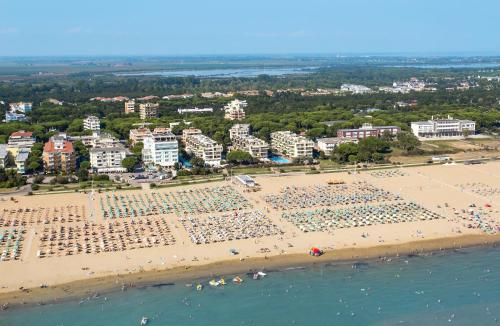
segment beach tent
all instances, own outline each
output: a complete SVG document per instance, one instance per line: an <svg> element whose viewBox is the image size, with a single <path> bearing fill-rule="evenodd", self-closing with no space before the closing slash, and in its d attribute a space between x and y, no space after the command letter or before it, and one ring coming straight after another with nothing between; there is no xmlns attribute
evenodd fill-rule
<svg viewBox="0 0 500 326"><path fill-rule="evenodd" d="M323 254L323 251L316 247L312 247L309 252L311 256L319 256Z"/></svg>

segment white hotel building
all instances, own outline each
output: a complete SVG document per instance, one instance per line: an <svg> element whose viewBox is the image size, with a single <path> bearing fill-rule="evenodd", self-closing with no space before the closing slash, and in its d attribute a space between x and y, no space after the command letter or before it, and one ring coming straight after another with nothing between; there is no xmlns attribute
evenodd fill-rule
<svg viewBox="0 0 500 326"><path fill-rule="evenodd" d="M269 149L269 144L263 140L250 135L250 125L246 124L235 124L230 130L230 138L232 141L233 149L241 150L250 153L253 157L261 159L263 158L267 158Z"/></svg>
<svg viewBox="0 0 500 326"><path fill-rule="evenodd" d="M186 136L185 140L186 146L186 151L191 153L198 157L203 159L205 163L210 166L220 166L222 156L222 145L218 144L213 140L205 135L194 133Z"/></svg>
<svg viewBox="0 0 500 326"><path fill-rule="evenodd" d="M18 102L16 103L11 103L10 106L10 112L15 113L15 112L19 112L24 114L32 111L32 103L28 102Z"/></svg>
<svg viewBox="0 0 500 326"><path fill-rule="evenodd" d="M271 146L279 152L292 158L312 158L313 154L314 142L306 137L300 136L296 134L289 131L279 131L271 133Z"/></svg>
<svg viewBox="0 0 500 326"><path fill-rule="evenodd" d="M83 126L84 130L90 130L94 132L95 131L100 131L100 121L98 117L90 115L89 117L85 118L83 122Z"/></svg>
<svg viewBox="0 0 500 326"><path fill-rule="evenodd" d="M87 136L91 140L87 143L92 147L89 151L91 167L95 172L102 173L107 173L126 172L126 168L122 167L122 160L127 156L127 151L123 145L115 138L108 134L99 134L101 135Z"/></svg>
<svg viewBox="0 0 500 326"><path fill-rule="evenodd" d="M165 167L173 167L178 161L178 142L175 135L171 131L170 129L164 128L156 128L152 133L144 138L144 146L142 152L144 164Z"/></svg>
<svg viewBox="0 0 500 326"><path fill-rule="evenodd" d="M250 135L250 125L248 124L235 124L229 129L230 139L233 140L236 136L242 137Z"/></svg>
<svg viewBox="0 0 500 326"><path fill-rule="evenodd" d="M232 120L243 120L245 117L245 112L244 108L248 105L246 101L245 100L241 101L237 99L235 99L223 108L225 112L225 119Z"/></svg>
<svg viewBox="0 0 500 326"><path fill-rule="evenodd" d="M318 150L322 151L328 156L332 154L336 147L337 147L341 144L348 143L358 143L358 139L356 138L345 138L334 137L330 138L325 138L317 139L317 146Z"/></svg>
<svg viewBox="0 0 500 326"><path fill-rule="evenodd" d="M475 122L470 120L462 120L454 119L449 116L445 119L434 119L434 117L427 121L423 121L411 122L411 127L413 134L421 140L432 139L459 139L464 137L464 132L471 134L475 134Z"/></svg>

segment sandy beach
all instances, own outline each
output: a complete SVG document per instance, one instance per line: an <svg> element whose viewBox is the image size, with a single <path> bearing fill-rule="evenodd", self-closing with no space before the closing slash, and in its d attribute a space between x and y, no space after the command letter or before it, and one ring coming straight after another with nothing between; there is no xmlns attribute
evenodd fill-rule
<svg viewBox="0 0 500 326"><path fill-rule="evenodd" d="M500 162L490 162L480 165L442 165L352 173L270 176L259 176L255 178L261 189L254 192L230 181L161 189L122 191L114 193L68 194L17 197L0 202L1 261L0 266L0 303L55 301L70 297L82 297L94 292L120 290L123 284L142 284L194 279L212 275L221 275L331 261L365 259L468 246L489 245L499 242ZM325 255L316 259L306 254L313 245L325 249ZM231 255L230 249L236 249L239 255Z"/></svg>

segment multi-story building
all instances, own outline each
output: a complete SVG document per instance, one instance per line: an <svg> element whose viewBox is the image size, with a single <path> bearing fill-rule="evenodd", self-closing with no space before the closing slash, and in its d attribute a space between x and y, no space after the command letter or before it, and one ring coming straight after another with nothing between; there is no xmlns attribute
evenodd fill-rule
<svg viewBox="0 0 500 326"><path fill-rule="evenodd" d="M271 144L272 148L283 154L288 156L292 158L312 158L313 154L314 142L306 137L300 136L296 134L289 131L279 131L271 133Z"/></svg>
<svg viewBox="0 0 500 326"><path fill-rule="evenodd" d="M239 137L248 136L250 133L250 125L248 124L235 124L229 129L230 137L231 140L235 138L235 137Z"/></svg>
<svg viewBox="0 0 500 326"><path fill-rule="evenodd" d="M372 91L372 89L363 85L347 84L342 84L341 87L341 91L344 92L350 92L354 94L364 94L371 93Z"/></svg>
<svg viewBox="0 0 500 326"><path fill-rule="evenodd" d="M91 167L94 171L98 173L121 172L126 172L126 168L122 167L122 162L126 155L126 150L124 146L120 144L117 144L113 146L96 147L89 150Z"/></svg>
<svg viewBox="0 0 500 326"><path fill-rule="evenodd" d="M15 157L19 151L24 150L30 152L32 148L36 141L34 136L32 132L28 132L23 130L19 130L21 131L14 132L10 135L8 141L7 146L7 150Z"/></svg>
<svg viewBox="0 0 500 326"><path fill-rule="evenodd" d="M16 103L11 103L10 106L10 112L15 113L17 112L25 114L25 113L33 111L32 110L32 103L26 102L20 102Z"/></svg>
<svg viewBox="0 0 500 326"><path fill-rule="evenodd" d="M27 121L27 119L26 115L22 113L18 113L12 112L7 111L5 114L5 121L6 123L11 122L15 122L17 121L22 122Z"/></svg>
<svg viewBox="0 0 500 326"><path fill-rule="evenodd" d="M475 134L475 122L470 120L463 120L453 119L450 115L445 119L434 119L434 117L427 121L423 121L411 122L411 128L414 135L420 139L452 138L462 138L466 134Z"/></svg>
<svg viewBox="0 0 500 326"><path fill-rule="evenodd" d="M143 160L145 164L164 167L173 167L178 161L178 141L175 135L171 131L170 129L164 128L156 128L151 134L144 139L144 146L142 152Z"/></svg>
<svg viewBox="0 0 500 326"><path fill-rule="evenodd" d="M132 129L129 132L129 138L133 147L135 145L139 142L144 142L145 138L151 135L151 131L149 128L141 127L142 128Z"/></svg>
<svg viewBox="0 0 500 326"><path fill-rule="evenodd" d="M245 151L249 153L254 157L259 158L267 158L269 149L269 144L263 140L250 135L250 124L236 124L229 130L230 134L230 138L232 141L233 149L241 150Z"/></svg>
<svg viewBox="0 0 500 326"><path fill-rule="evenodd" d="M155 118L158 116L158 112L159 104L155 103L143 103L145 104L140 104L139 107L140 119L144 120L149 119Z"/></svg>
<svg viewBox="0 0 500 326"><path fill-rule="evenodd" d="M7 145L5 144L0 144L0 168L5 168L6 162L8 155Z"/></svg>
<svg viewBox="0 0 500 326"><path fill-rule="evenodd" d="M134 113L135 111L135 101L133 100L129 100L131 101L126 101L124 105L124 110L125 114Z"/></svg>
<svg viewBox="0 0 500 326"><path fill-rule="evenodd" d="M245 112L244 108L248 105L246 101L245 100L241 101L237 99L235 99L223 108L225 112L225 119L232 120L241 120L245 118Z"/></svg>
<svg viewBox="0 0 500 326"><path fill-rule="evenodd" d="M368 137L380 137L386 132L392 135L395 135L401 131L400 127L394 126L373 126L369 123L364 123L361 128L355 129L339 129L337 132L337 138L347 138L364 139Z"/></svg>
<svg viewBox="0 0 500 326"><path fill-rule="evenodd" d="M346 143L357 143L359 139L355 138L340 138L334 137L336 138L322 138L317 140L317 146L318 150L322 151L328 156L332 154L336 147L337 147L341 144Z"/></svg>
<svg viewBox="0 0 500 326"><path fill-rule="evenodd" d="M100 134L95 136L92 140L90 144L91 148L107 148L112 147L121 146L121 144L119 140L110 134L108 133L103 133L105 134Z"/></svg>
<svg viewBox="0 0 500 326"><path fill-rule="evenodd" d="M185 128L187 129L183 129L182 134L182 142L185 143L187 142L187 138L190 136L197 135L201 135L202 133L203 132L199 129L195 128Z"/></svg>
<svg viewBox="0 0 500 326"><path fill-rule="evenodd" d="M89 130L97 132L101 131L100 130L100 121L98 117L91 115L89 116L83 120L83 126L84 130Z"/></svg>
<svg viewBox="0 0 500 326"><path fill-rule="evenodd" d="M27 162L30 152L27 151L23 149L24 150L20 150L15 157L15 166L16 164L17 173L21 174L25 174L26 172L26 168Z"/></svg>
<svg viewBox="0 0 500 326"><path fill-rule="evenodd" d="M179 114L190 113L211 113L213 112L213 108L209 107L205 108L200 108L194 107L196 108L178 108L178 110L177 110Z"/></svg>
<svg viewBox="0 0 500 326"><path fill-rule="evenodd" d="M220 164L223 147L210 138L204 135L200 134L192 134L186 137L186 151L191 153L198 157L202 158L207 165L214 166L219 166Z"/></svg>
<svg viewBox="0 0 500 326"><path fill-rule="evenodd" d="M251 135L247 135L243 136L236 136L232 138L233 149L241 150L249 153L256 158L263 159L268 157L269 148L269 144L263 140L262 140Z"/></svg>
<svg viewBox="0 0 500 326"><path fill-rule="evenodd" d="M76 167L76 154L74 150L73 145L65 136L59 135L51 137L49 141L45 143L43 151L43 156L44 168L46 173L63 173L67 174L75 171Z"/></svg>

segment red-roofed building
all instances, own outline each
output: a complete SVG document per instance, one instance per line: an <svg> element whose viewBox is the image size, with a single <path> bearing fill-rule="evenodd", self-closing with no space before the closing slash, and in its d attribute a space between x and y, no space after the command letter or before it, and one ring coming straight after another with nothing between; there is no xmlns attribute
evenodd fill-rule
<svg viewBox="0 0 500 326"><path fill-rule="evenodd" d="M63 136L57 135L59 136L54 136L44 145L43 156L44 168L46 173L59 173L68 174L76 170L76 154L73 147L73 144L69 141Z"/></svg>
<svg viewBox="0 0 500 326"><path fill-rule="evenodd" d="M27 131L22 130L13 132L10 136L8 140L8 145L7 150L15 157L19 151L25 151L30 152L32 147L35 143L35 137L33 137L33 133Z"/></svg>

